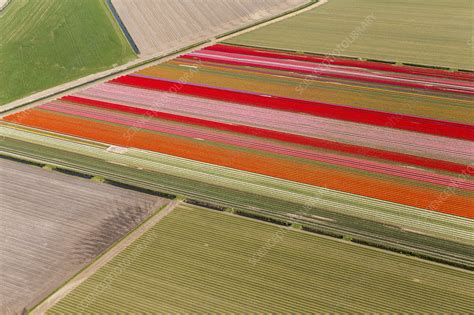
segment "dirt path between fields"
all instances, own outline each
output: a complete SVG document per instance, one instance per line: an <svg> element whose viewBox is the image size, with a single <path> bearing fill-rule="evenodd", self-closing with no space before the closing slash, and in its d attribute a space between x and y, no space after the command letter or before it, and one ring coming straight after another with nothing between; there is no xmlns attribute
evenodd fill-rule
<svg viewBox="0 0 474 315"><path fill-rule="evenodd" d="M28 314L34 315L45 314L50 308L92 275L100 268L102 267L154 226L165 217L174 210L175 207L179 205L182 201L172 200L168 205L122 240L89 266L83 271L77 275L65 285L50 296Z"/></svg>
<svg viewBox="0 0 474 315"><path fill-rule="evenodd" d="M151 66L160 64L171 60L181 55L210 46L215 44L260 28L275 23L311 10L327 3L330 0L321 0L318 2L298 10L259 24L247 28L243 30L218 39L212 39L208 42L190 49L184 50L174 53L170 52L167 56L162 54L150 56L145 59L139 58L126 64L110 69L106 71L90 75L71 82L66 83L15 101L4 105L0 105L0 118L30 108L78 91L99 83L105 82L119 76L128 74Z"/></svg>

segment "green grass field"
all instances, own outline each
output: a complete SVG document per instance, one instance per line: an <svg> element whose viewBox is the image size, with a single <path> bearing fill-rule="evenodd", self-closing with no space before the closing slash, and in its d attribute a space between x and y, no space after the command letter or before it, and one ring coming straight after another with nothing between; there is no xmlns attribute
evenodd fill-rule
<svg viewBox="0 0 474 315"><path fill-rule="evenodd" d="M131 60L136 57L103 0L37 0L33 1L25 0L14 0L0 15L0 105L48 88L94 73L108 69Z"/></svg>
<svg viewBox="0 0 474 315"><path fill-rule="evenodd" d="M231 39L227 43L336 55L350 56L382 60L474 70L474 58L473 51L474 45L472 24L474 26L474 2L470 0L358 0L330 0L327 4L297 16Z"/></svg>
<svg viewBox="0 0 474 315"><path fill-rule="evenodd" d="M116 313L188 313L192 312L235 313L309 313L313 312L352 313L389 312L406 313L411 312L466 313L474 308L473 286L474 274L401 256L317 236L302 232L289 230L272 225L183 204L177 208L160 222L49 310L48 314L91 313L95 314Z"/></svg>

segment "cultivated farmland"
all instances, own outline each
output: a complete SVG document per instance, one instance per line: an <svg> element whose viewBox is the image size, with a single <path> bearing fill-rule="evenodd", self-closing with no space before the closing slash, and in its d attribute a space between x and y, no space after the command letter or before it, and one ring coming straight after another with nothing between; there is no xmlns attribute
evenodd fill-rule
<svg viewBox="0 0 474 315"><path fill-rule="evenodd" d="M472 27L474 23L474 2L470 0L436 0L430 1L418 0L388 1L366 0L331 0L325 4L313 10L229 40L228 43L287 50L356 57L433 66L474 70Z"/></svg>
<svg viewBox="0 0 474 315"><path fill-rule="evenodd" d="M249 211L258 211L288 219L302 213L300 217L305 223L327 231L338 231L341 227L347 231L362 231L363 234L373 236L378 240L395 239L401 244L416 248L439 257L449 257L448 261L456 260L464 265L474 266L474 259L472 251L472 222L455 216L442 216L435 212L417 211L416 216L411 207L404 211L397 207L391 209L388 203L382 211L383 203L368 207L364 205L362 210L367 219L348 215L347 210L357 210L362 208L353 206L351 199L338 198L336 202L330 199L338 194L326 194L327 190L319 191L310 198L301 195L297 203L285 201L285 192L273 193L270 197L262 195L262 191L269 190L260 186L257 192L254 183L245 181L236 186L235 181L222 178L217 181L215 176L200 172L189 172L185 169L176 168L175 165L156 163L155 159L145 159L135 157L125 157L106 151L107 145L93 147L85 146L80 152L74 142L68 144L55 140L52 146L42 137L22 137L23 141L5 137L1 154L12 154L63 165L78 171L102 176L144 188L184 195L194 198ZM411 229L387 228L386 221L398 222L406 226L411 226ZM338 213L325 207L331 205ZM10 130L6 133L17 138ZM201 178L200 182L189 177ZM373 221L378 217L382 222ZM227 182L226 187L220 185ZM427 236L433 233L437 236ZM244 187L244 191L238 189Z"/></svg>
<svg viewBox="0 0 474 315"><path fill-rule="evenodd" d="M357 246L296 231L291 231L271 225L191 206L180 206L49 310L48 314L79 313L152 313L158 311L165 313L214 312L239 313L257 312L262 313L310 313L314 312L349 313L421 312L432 313L466 313L474 308L474 274L397 255ZM119 275L115 270L121 266L129 266L132 260L134 268L121 268ZM98 289L105 282L109 284L105 290Z"/></svg>
<svg viewBox="0 0 474 315"><path fill-rule="evenodd" d="M465 206L473 203L473 184L467 167L472 161L474 130L471 125L359 108L346 107L342 104L331 104L280 97L172 81L160 77L159 72L145 71L121 77L27 111L5 117L6 121L124 147L131 147L294 182L423 209L472 218L474 213ZM436 93L440 97L447 95L461 98L473 92L474 88L469 81L398 74L394 76L380 72L374 81L374 74L366 69L349 69L332 66L319 74L331 80L356 81L358 85L375 84L380 89L395 91L415 85L419 94ZM255 75L262 72L278 77L286 76L291 79L297 73L305 74L304 69L317 67L319 63L291 61L292 56L263 57L255 56L251 50L247 54L217 50L212 47L181 57L193 69L203 63L222 68L253 65ZM434 208L432 203L452 181L459 181L459 190L450 195ZM470 180L461 182L453 174L464 174ZM277 69L266 68L266 64L276 65ZM451 87L454 81L460 86L455 90ZM464 113L473 112L469 107L465 107Z"/></svg>
<svg viewBox="0 0 474 315"><path fill-rule="evenodd" d="M261 0L257 1L247 0L204 0L186 1L164 0L111 0L114 6L142 55L148 55L163 54L230 31L237 29L295 8L307 2L307 0Z"/></svg>
<svg viewBox="0 0 474 315"><path fill-rule="evenodd" d="M44 170L38 167L1 159L0 164L1 175L0 234L0 313L7 315L20 313L23 308L30 308L93 260L117 240L167 202L167 200L150 195L94 182L86 179Z"/></svg>
<svg viewBox="0 0 474 315"><path fill-rule="evenodd" d="M135 55L112 16L103 0L45 0L39 1L15 0L5 8L0 17L0 105L31 94L87 75L105 70L134 59Z"/></svg>
<svg viewBox="0 0 474 315"><path fill-rule="evenodd" d="M466 73L334 59L329 66L319 57L225 45L215 45L182 56L164 65L152 67L100 84L31 109L5 117L2 130L10 140L4 142L6 152L40 159L45 156L62 166L156 187L164 191L217 201L228 205L274 212L287 216L304 209L306 221L319 214L333 226L355 227L382 238L419 240L425 249L438 256L453 251L463 255L452 255L464 265L472 265L472 258L463 247L472 245L473 191L472 157L474 130L467 120L472 114L473 75ZM317 89L327 88L327 95L336 94L340 88L348 95L360 95L364 101L381 94L399 107L353 101L342 97L330 104L324 96L319 101ZM118 164L127 176L117 176ZM66 156L66 151L89 159ZM376 227L370 226L369 221L376 222ZM118 152L110 145L121 147Z"/></svg>

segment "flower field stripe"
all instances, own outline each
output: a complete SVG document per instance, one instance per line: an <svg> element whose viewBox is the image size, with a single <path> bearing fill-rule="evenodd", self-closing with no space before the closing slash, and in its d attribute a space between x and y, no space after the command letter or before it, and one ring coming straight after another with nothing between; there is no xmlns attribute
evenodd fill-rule
<svg viewBox="0 0 474 315"><path fill-rule="evenodd" d="M294 148L274 143L270 143L254 138L245 138L231 134L213 132L213 129L207 132L188 125L179 126L166 124L166 122L155 120L151 121L149 120L141 124L141 128L158 132L172 134L185 137L199 139L243 147L272 153L301 158L341 166L409 179L444 186L456 185L459 189L474 191L474 181L464 181L460 180L455 177L432 173L421 170L405 168L399 166L349 157L317 152L300 148ZM41 108L57 112L124 125L132 127L136 125L137 121L136 117L131 117L117 112L97 110L93 108L83 107L68 103L62 104L58 102L42 105Z"/></svg>
<svg viewBox="0 0 474 315"><path fill-rule="evenodd" d="M61 100L90 106L115 110L141 115L201 126L220 130L229 131L271 139L336 151L392 161L458 173L463 172L467 167L460 164L410 155L357 146L319 139L312 138L253 127L229 124L199 119L166 113L123 105L88 99L81 98L74 96L64 96Z"/></svg>
<svg viewBox="0 0 474 315"><path fill-rule="evenodd" d="M218 44L204 48L203 50L207 50L248 55L281 59L303 61L333 65L362 68L390 72L394 72L443 78L449 78L474 82L474 73L455 71L450 71L402 65L394 65L381 62L363 61L352 59L347 59L329 56L319 56L307 54L299 54L282 51L230 45Z"/></svg>
<svg viewBox="0 0 474 315"><path fill-rule="evenodd" d="M229 65L263 68L268 69L290 72L294 72L340 79L353 80L364 82L428 90L455 93L469 95L474 95L474 86L467 81L458 81L459 83L455 84L447 79L424 77L419 76L415 77L407 77L397 76L389 73L377 74L357 68L337 68L334 66L327 66L295 61L268 58L235 54L231 54L208 51L199 51L184 55L180 58L196 59L204 62L219 63Z"/></svg>
<svg viewBox="0 0 474 315"><path fill-rule="evenodd" d="M387 127L459 139L470 140L474 140L474 125L470 125L395 114L363 109L287 98L274 96L262 95L196 85L194 84L181 84L176 93L212 99L280 110L304 113L327 118L342 120L378 126ZM113 83L123 84L131 86L164 91L169 91L176 88L178 83L161 79L140 77L136 75L124 76L110 81Z"/></svg>
<svg viewBox="0 0 474 315"><path fill-rule="evenodd" d="M257 69L264 66L275 66L275 70L281 70L289 72L303 73L307 73L308 69L313 71L308 74L327 76L346 75L352 76L353 79L363 81L366 79L371 79L384 78L388 80L393 81L392 85L397 85L397 83L410 82L422 85L435 85L439 87L451 88L462 91L472 91L474 87L474 82L459 80L448 78L440 78L428 76L420 76L396 73L369 71L363 67L343 67L327 63L323 66L319 63L315 63L300 61L279 59L241 54L223 52L208 50L199 50L180 57L187 59L216 58L216 63L231 61L236 61L252 63L257 63L253 66ZM257 66L258 62L262 66ZM360 75L360 79L356 78Z"/></svg>
<svg viewBox="0 0 474 315"><path fill-rule="evenodd" d="M389 144L389 150L417 156L421 156L463 164L468 164L474 152L474 143L469 141L431 135L350 122L297 113L280 111L277 110L193 97L185 95L113 84L101 84L75 94L79 97L122 104L129 106L155 110L175 114L236 125L256 126L260 128L284 132L360 146L385 150Z"/></svg>
<svg viewBox="0 0 474 315"><path fill-rule="evenodd" d="M126 127L108 124L78 117L70 117L42 110L33 109L28 111L26 115L13 114L5 120L19 123L38 128L121 146L138 148L230 168L264 175L318 187L323 186L334 190L424 209L429 209L444 213L470 218L474 218L474 212L465 205L474 203L474 198L467 193L463 194L456 193L448 196L435 210L430 208L432 201L438 198L443 190L416 185L412 181L402 180L388 180L368 175L321 165L309 164L270 156L254 152L247 152L223 147L197 140L186 139L144 131L137 131L132 138L123 137L127 131Z"/></svg>
<svg viewBox="0 0 474 315"><path fill-rule="evenodd" d="M421 117L438 121L448 121L463 124L472 125L472 119L468 118L474 116L474 102L452 94L434 95L425 93L419 90L403 91L382 85L370 86L351 81L337 82L329 79L300 76L296 77L294 73L277 72L251 68L228 67L217 64L200 64L192 60L179 58L171 62L162 64L141 70L135 73L144 77L162 79L175 82L179 88L184 83L243 92L252 94L282 97L290 99L304 100L327 104L335 104L351 108L357 108L413 117ZM191 67L198 67L199 71L195 72L192 76L185 77ZM398 121L393 119L387 122L387 127L390 127ZM181 79L187 77L186 83Z"/></svg>

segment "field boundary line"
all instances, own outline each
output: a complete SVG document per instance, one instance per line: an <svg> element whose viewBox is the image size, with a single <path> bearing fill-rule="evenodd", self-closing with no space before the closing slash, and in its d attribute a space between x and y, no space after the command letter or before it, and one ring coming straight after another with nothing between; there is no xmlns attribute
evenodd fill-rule
<svg viewBox="0 0 474 315"><path fill-rule="evenodd" d="M176 208L183 201L175 199L169 202L164 208L160 210L132 231L121 240L109 249L93 262L68 281L61 287L33 308L28 314L35 315L45 314L49 309L91 276L99 269L104 266L153 227Z"/></svg>
<svg viewBox="0 0 474 315"><path fill-rule="evenodd" d="M140 54L140 51L128 30L122 19L118 13L114 5L111 0L106 0L106 4L109 10L119 27L121 31L127 40L129 44L137 56Z"/></svg>
<svg viewBox="0 0 474 315"><path fill-rule="evenodd" d="M231 38L254 30L283 20L318 7L328 2L330 0L309 0L307 3L278 15L262 21L258 21L255 23L233 31L218 35L212 38L194 43L179 49L174 49L170 51L149 56L144 59L139 57L136 59L125 64L97 73L86 76L33 94L6 104L0 105L0 119L8 115L34 107L38 105L73 93L99 83L103 83L111 79L134 72L172 60L184 54L213 45Z"/></svg>

